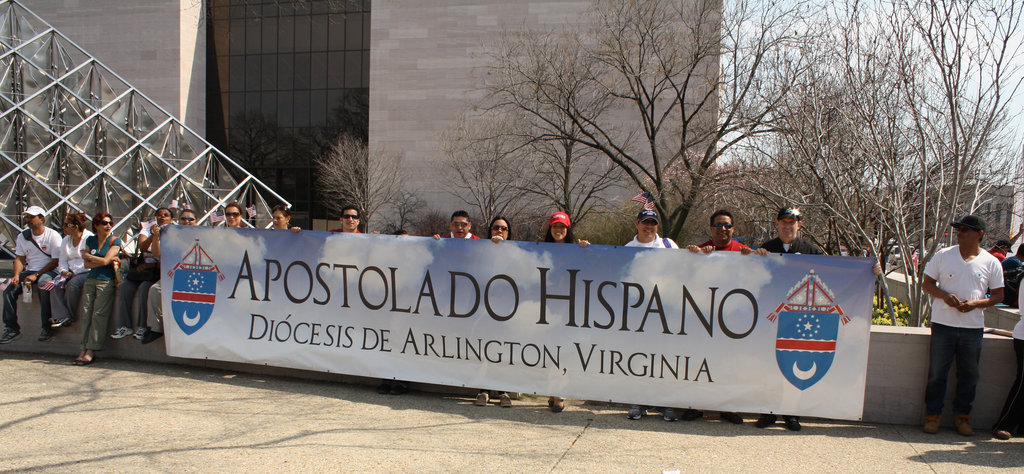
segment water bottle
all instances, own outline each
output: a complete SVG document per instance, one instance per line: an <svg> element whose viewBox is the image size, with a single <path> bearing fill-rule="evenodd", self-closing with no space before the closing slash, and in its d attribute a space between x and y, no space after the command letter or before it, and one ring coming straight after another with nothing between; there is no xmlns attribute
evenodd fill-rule
<svg viewBox="0 0 1024 474"><path fill-rule="evenodd" d="M32 291L31 282L23 282L23 287L22 302L27 303L32 303Z"/></svg>

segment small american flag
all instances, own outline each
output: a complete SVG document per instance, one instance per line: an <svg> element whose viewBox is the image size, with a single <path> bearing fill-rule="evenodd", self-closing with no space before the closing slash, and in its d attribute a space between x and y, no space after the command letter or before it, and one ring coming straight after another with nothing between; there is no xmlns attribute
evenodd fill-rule
<svg viewBox="0 0 1024 474"><path fill-rule="evenodd" d="M50 291L56 288L62 288L66 283L67 279L62 275L57 278L44 283L39 286L39 289L45 291Z"/></svg>
<svg viewBox="0 0 1024 474"><path fill-rule="evenodd" d="M255 206L256 205L253 205L246 208L247 215L251 218L255 218L257 216L257 212Z"/></svg>
<svg viewBox="0 0 1024 474"><path fill-rule="evenodd" d="M216 211L211 215L210 220L211 223L217 223L221 222L225 220L224 213L221 211Z"/></svg>
<svg viewBox="0 0 1024 474"><path fill-rule="evenodd" d="M190 205L186 202L185 203L181 203L181 209L190 209Z"/></svg>
<svg viewBox="0 0 1024 474"><path fill-rule="evenodd" d="M631 201L636 202L642 203L645 209L655 209L655 200L652 194L648 192L642 192L631 199Z"/></svg>
<svg viewBox="0 0 1024 474"><path fill-rule="evenodd" d="M174 199L169 203L168 209L177 209L179 203L178 200Z"/></svg>
<svg viewBox="0 0 1024 474"><path fill-rule="evenodd" d="M0 281L0 291L4 290L8 287L10 283L10 278Z"/></svg>

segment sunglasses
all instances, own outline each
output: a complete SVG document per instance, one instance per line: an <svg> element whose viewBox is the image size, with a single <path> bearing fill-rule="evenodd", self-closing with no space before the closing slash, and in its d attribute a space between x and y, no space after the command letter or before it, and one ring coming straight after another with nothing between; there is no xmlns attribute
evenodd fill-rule
<svg viewBox="0 0 1024 474"><path fill-rule="evenodd" d="M650 225L658 225L658 222L653 219L646 219L640 222L643 224Z"/></svg>
<svg viewBox="0 0 1024 474"><path fill-rule="evenodd" d="M238 217L242 214L238 212L228 212L224 214L226 215L224 216L235 218L233 217Z"/></svg>
<svg viewBox="0 0 1024 474"><path fill-rule="evenodd" d="M735 226L732 224L728 224L722 223L724 224L717 224L711 225L712 228L719 229L724 229L726 230L731 229Z"/></svg>
<svg viewBox="0 0 1024 474"><path fill-rule="evenodd" d="M496 225L491 227L491 230L496 231L508 231L509 228L506 226Z"/></svg>
<svg viewBox="0 0 1024 474"><path fill-rule="evenodd" d="M470 225L470 223L468 222L453 221L451 224L457 227L465 227Z"/></svg>
<svg viewBox="0 0 1024 474"><path fill-rule="evenodd" d="M341 216L341 219L353 219L357 220L361 217L360 216L356 214L357 215L350 214L346 214Z"/></svg>
<svg viewBox="0 0 1024 474"><path fill-rule="evenodd" d="M97 223L99 225L112 225L112 221L106 220L104 220Z"/></svg>
<svg viewBox="0 0 1024 474"><path fill-rule="evenodd" d="M194 217L179 217L179 221L183 221L190 222L194 221L197 219Z"/></svg>

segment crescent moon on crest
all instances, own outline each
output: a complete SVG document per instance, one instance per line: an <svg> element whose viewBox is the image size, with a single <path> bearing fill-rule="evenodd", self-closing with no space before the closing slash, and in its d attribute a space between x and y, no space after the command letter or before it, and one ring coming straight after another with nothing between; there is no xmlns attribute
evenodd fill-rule
<svg viewBox="0 0 1024 474"><path fill-rule="evenodd" d="M801 370L795 361L793 367L793 372L796 377L801 380L807 380L814 376L817 369L816 362L812 362L812 366L809 370L805 371Z"/></svg>

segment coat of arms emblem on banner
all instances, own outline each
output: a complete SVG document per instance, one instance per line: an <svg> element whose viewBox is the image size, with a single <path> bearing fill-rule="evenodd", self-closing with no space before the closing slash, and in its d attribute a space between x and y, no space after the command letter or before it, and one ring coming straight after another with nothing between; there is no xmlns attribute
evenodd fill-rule
<svg viewBox="0 0 1024 474"><path fill-rule="evenodd" d="M210 319L215 303L217 281L226 279L210 257L203 249L197 239L191 251L173 267L169 274L173 276L171 307L174 319L184 333L190 335L197 331Z"/></svg>
<svg viewBox="0 0 1024 474"><path fill-rule="evenodd" d="M784 376L792 385L801 390L811 387L825 376L833 362L840 326L847 324L850 320L834 302L835 295L818 277L812 270L787 293L787 299L767 317L778 325L775 349L778 366Z"/></svg>

